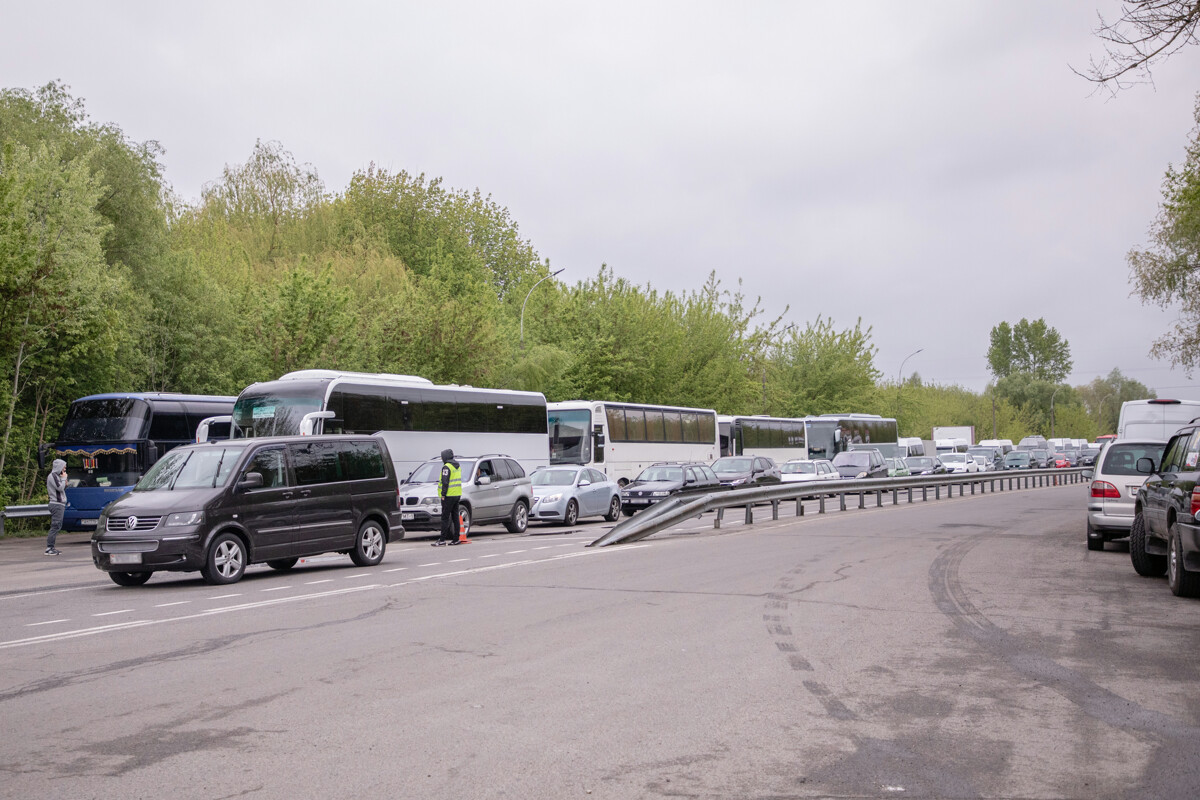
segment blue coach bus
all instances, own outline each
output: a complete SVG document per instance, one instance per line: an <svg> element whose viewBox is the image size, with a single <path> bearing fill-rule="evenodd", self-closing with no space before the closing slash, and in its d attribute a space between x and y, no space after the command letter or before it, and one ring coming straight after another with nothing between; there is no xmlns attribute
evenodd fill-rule
<svg viewBox="0 0 1200 800"><path fill-rule="evenodd" d="M231 414L236 398L229 396L207 396L170 393L115 393L83 397L71 403L57 441L39 446L38 462L44 472L52 459L61 458L67 463L67 507L62 528L77 531L95 529L102 508L130 489L158 458L174 447L195 441L196 427L206 418ZM229 438L229 422L213 424L209 439Z"/></svg>

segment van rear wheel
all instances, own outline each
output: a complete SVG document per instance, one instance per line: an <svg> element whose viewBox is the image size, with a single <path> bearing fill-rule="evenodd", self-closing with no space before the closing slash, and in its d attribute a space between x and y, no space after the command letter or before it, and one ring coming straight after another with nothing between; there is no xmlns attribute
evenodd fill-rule
<svg viewBox="0 0 1200 800"><path fill-rule="evenodd" d="M349 553L354 564L361 567L374 566L380 563L384 556L386 548L386 536L380 524L373 520L367 520L361 527L357 535L354 549Z"/></svg>

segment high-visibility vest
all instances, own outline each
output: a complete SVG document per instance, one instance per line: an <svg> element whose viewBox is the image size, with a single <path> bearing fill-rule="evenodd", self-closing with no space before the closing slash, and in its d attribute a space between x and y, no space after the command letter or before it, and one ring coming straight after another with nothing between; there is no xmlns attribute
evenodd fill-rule
<svg viewBox="0 0 1200 800"><path fill-rule="evenodd" d="M451 462L446 462L443 467L449 470L449 478L448 487L444 496L449 497L460 497L462 494L462 476L460 467ZM439 490L442 484L439 480Z"/></svg>

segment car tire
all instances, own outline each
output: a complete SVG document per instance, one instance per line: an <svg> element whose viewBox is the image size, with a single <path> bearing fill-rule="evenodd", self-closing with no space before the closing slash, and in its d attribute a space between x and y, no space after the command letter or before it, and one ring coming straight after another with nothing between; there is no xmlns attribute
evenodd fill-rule
<svg viewBox="0 0 1200 800"><path fill-rule="evenodd" d="M1104 551L1105 540L1102 534L1097 534L1093 528L1089 519L1087 525L1087 549L1090 551Z"/></svg>
<svg viewBox="0 0 1200 800"><path fill-rule="evenodd" d="M621 512L621 505L619 496L614 495L610 502L608 512L605 516L605 519L610 522L614 522L619 519Z"/></svg>
<svg viewBox="0 0 1200 800"><path fill-rule="evenodd" d="M150 578L153 572L109 572L108 575L113 582L120 586L130 587L144 585Z"/></svg>
<svg viewBox="0 0 1200 800"><path fill-rule="evenodd" d="M509 517L504 523L507 530L513 533L524 533L527 528L528 522L528 508L524 500L519 500L514 505Z"/></svg>
<svg viewBox="0 0 1200 800"><path fill-rule="evenodd" d="M579 511L577 502L573 499L569 500L564 514L563 523L566 526L570 527L575 525L578 521L578 513Z"/></svg>
<svg viewBox="0 0 1200 800"><path fill-rule="evenodd" d="M1169 587L1174 595L1180 597L1195 597L1200 596L1200 573L1190 572L1185 569L1183 563L1182 541L1177 526L1173 523L1170 528L1169 532L1167 580Z"/></svg>
<svg viewBox="0 0 1200 800"><path fill-rule="evenodd" d="M637 509L633 507L626 507L622 506L622 513L628 517L632 517L636 513Z"/></svg>
<svg viewBox="0 0 1200 800"><path fill-rule="evenodd" d="M217 536L210 545L207 556L205 566L201 571L204 580L211 585L225 585L237 582L244 574L247 563L247 553L246 546L239 537L231 533L224 533Z"/></svg>
<svg viewBox="0 0 1200 800"><path fill-rule="evenodd" d="M1145 549L1146 536L1144 515L1140 512L1135 515L1129 536L1131 561L1136 573L1144 577L1162 577L1167 570L1167 558L1164 556L1147 553Z"/></svg>
<svg viewBox="0 0 1200 800"><path fill-rule="evenodd" d="M288 558L269 560L266 562L269 567L277 571L285 572L290 570L295 566L299 559L295 557Z"/></svg>
<svg viewBox="0 0 1200 800"><path fill-rule="evenodd" d="M356 537L354 548L350 552L351 561L357 566L362 567L375 566L382 561L386 550L387 536L381 525L376 520L367 520L362 524Z"/></svg>
<svg viewBox="0 0 1200 800"><path fill-rule="evenodd" d="M470 532L472 521L472 511L469 505L460 502L458 509L459 513L459 522L460 536L467 536Z"/></svg>

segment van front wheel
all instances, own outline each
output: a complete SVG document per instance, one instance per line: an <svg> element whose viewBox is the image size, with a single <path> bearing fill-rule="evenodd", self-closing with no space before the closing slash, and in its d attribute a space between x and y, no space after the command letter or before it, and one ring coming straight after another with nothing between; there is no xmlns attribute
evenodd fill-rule
<svg viewBox="0 0 1200 800"><path fill-rule="evenodd" d="M240 580L244 573L247 562L247 552L244 543L233 533L224 533L216 537L210 547L205 566L201 571L202 576L207 583L214 585L230 584Z"/></svg>
<svg viewBox="0 0 1200 800"><path fill-rule="evenodd" d="M373 520L368 520L361 527L358 533L355 546L350 555L354 564L361 567L374 566L380 563L383 559L386 547L386 537L382 528L379 523Z"/></svg>

